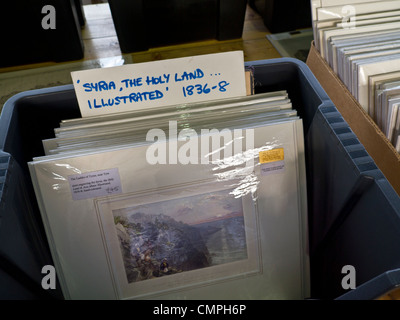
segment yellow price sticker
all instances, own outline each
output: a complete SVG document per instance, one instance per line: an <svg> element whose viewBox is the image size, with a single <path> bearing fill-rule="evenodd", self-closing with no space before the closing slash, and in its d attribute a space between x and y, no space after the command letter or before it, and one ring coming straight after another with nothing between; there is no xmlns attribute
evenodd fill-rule
<svg viewBox="0 0 400 320"><path fill-rule="evenodd" d="M269 163L273 162L280 161L284 160L284 150L283 148L279 148L277 149L267 150L259 152L259 156L260 164Z"/></svg>

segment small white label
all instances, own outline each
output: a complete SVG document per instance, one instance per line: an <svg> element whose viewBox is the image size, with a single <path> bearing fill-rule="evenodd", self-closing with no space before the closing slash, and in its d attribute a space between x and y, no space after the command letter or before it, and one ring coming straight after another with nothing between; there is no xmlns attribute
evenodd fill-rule
<svg viewBox="0 0 400 320"><path fill-rule="evenodd" d="M260 167L261 175L264 176L271 174L279 173L284 171L285 169L285 165L284 160L280 160L282 161L278 161L266 163L261 164Z"/></svg>
<svg viewBox="0 0 400 320"><path fill-rule="evenodd" d="M73 200L80 200L104 196L122 193L122 189L121 184L119 173L117 167L112 169L104 170L68 176L68 179Z"/></svg>

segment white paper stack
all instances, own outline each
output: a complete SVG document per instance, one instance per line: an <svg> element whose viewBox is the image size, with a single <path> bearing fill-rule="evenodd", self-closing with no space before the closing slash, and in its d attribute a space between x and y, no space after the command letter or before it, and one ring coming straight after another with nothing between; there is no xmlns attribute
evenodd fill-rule
<svg viewBox="0 0 400 320"><path fill-rule="evenodd" d="M378 125L385 135L400 153L400 113L398 105L400 101L400 96L396 90L397 84L400 79L400 2L395 0L389 1L357 0L342 0L338 1L324 0L312 0L312 7L314 35L315 44L321 55L327 62L364 109Z"/></svg>
<svg viewBox="0 0 400 320"><path fill-rule="evenodd" d="M87 118L64 120L55 131L55 137L42 141L47 155L31 160L29 166L51 250L64 295L68 299L302 299L309 296L309 266L307 248L307 204L302 120L298 116L287 93L280 91L239 98L151 109Z"/></svg>

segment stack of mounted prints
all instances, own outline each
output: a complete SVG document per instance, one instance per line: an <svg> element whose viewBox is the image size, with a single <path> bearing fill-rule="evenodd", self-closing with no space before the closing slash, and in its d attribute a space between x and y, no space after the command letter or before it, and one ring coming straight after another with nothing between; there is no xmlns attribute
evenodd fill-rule
<svg viewBox="0 0 400 320"><path fill-rule="evenodd" d="M376 123L398 152L400 152L400 47L400 2L395 0L389 1L359 0L312 0L313 8L313 24L315 44L321 55L368 114Z"/></svg>
<svg viewBox="0 0 400 320"><path fill-rule="evenodd" d="M285 90L245 97L171 106L84 118L63 120L54 131L54 138L42 141L46 155L32 159L29 165L31 175L56 269L66 299L303 299L309 296L309 269L307 249L307 212L303 131L302 122Z"/></svg>

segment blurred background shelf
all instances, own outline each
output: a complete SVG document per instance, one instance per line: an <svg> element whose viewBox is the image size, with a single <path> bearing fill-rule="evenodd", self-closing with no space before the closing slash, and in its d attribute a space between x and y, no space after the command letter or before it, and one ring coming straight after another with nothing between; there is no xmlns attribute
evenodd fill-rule
<svg viewBox="0 0 400 320"><path fill-rule="evenodd" d="M265 25L261 16L247 4L245 15L242 37L237 39L219 41L214 39L190 42L182 44L162 46L138 52L127 53L132 59L132 63L167 59L187 56L236 50L244 50L245 61L250 61L282 57L279 53L266 37L270 33ZM114 57L123 55L120 46L108 2L100 3L93 3L97 0L92 1L83 0L83 14L85 19L85 23L81 28L84 51L83 58L74 62ZM58 65L65 62L58 63L54 62L39 63L0 68L0 72L7 72L19 70Z"/></svg>
<svg viewBox="0 0 400 320"><path fill-rule="evenodd" d="M190 42L174 45L161 46L138 52L122 53L108 0L73 0L76 6L82 10L82 19L76 19L76 23L80 25L80 35L83 45L83 57L77 60L59 62L51 61L16 65L0 68L0 112L4 103L11 97L20 92L34 89L50 87L72 83L70 72L80 70L103 67L110 67L130 63L136 63L213 53L242 50L244 54L245 61L252 61L278 58L282 56L266 36L270 34L260 14L247 4L244 19L242 37L235 39L221 41L214 39ZM18 55L30 55L33 48L27 46ZM78 1L81 1L81 6L77 6Z"/></svg>

